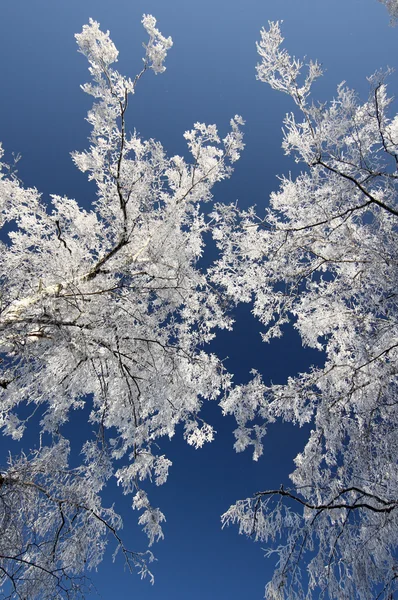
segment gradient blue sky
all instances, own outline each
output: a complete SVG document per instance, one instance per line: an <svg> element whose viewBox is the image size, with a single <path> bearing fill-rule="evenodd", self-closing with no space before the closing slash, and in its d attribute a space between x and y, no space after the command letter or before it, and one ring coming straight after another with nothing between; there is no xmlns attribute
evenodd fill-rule
<svg viewBox="0 0 398 600"><path fill-rule="evenodd" d="M333 98L337 84L344 79L364 98L367 92L366 76L381 67L394 66L398 31L388 27L388 12L375 0L240 0L40 0L5 0L1 3L0 50L2 58L2 90L0 96L0 138L9 157L12 152L23 154L18 173L26 185L38 187L46 199L50 193L69 195L88 207L96 191L74 167L68 153L85 148L90 126L83 120L91 103L78 86L88 80L86 59L77 53L74 35L91 16L107 29L120 52L118 70L132 77L141 68L142 46L145 36L140 22L143 12L156 16L160 30L174 39L163 76L145 75L129 108L128 127L159 140L170 154L186 152L182 133L198 120L217 124L225 134L230 117L238 113L246 119L245 135L246 149L231 180L214 188L215 201L239 201L241 206L256 204L260 212L267 203L270 192L278 187L277 175L296 168L280 149L282 118L293 107L288 99L255 80L256 48L260 28L270 20L284 20L283 30L290 53L319 60L327 71L314 90L319 101ZM237 600L261 598L273 563L264 559L261 546L239 536L235 529L220 530L220 516L236 499L246 497L258 490L286 483L293 466L292 459L301 448L307 432L288 425L274 425L269 431L263 458L254 464L249 453L236 455L233 450L233 420L221 418L216 404L205 407L204 416L213 422L218 433L216 440L199 452L185 445L178 436L161 447L174 463L167 485L151 490L152 500L166 513L165 539L153 549L159 561L154 564L155 586L125 572L121 558L112 565L110 553L93 580L101 599ZM221 334L213 346L239 382L247 380L250 367L263 372L265 379L278 383L322 358L313 351L303 350L293 332L267 346L260 341L259 328L250 315L250 306L238 309L235 332ZM107 497L125 517L124 537L129 547L140 550L146 542L136 525L137 514L129 510L130 499L122 498L116 487L108 491ZM11 444L3 439L0 445L2 463ZM396 75L391 76L391 88L397 92ZM84 436L84 428L73 430L76 438Z"/></svg>

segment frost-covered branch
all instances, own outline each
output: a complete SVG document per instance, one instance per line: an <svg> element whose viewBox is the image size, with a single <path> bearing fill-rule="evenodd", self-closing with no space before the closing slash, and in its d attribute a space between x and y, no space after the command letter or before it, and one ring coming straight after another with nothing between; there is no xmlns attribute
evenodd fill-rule
<svg viewBox="0 0 398 600"><path fill-rule="evenodd" d="M382 3L385 5L387 9L391 19L390 24L395 26L398 18L398 4L397 0L380 0L378 1Z"/></svg>
<svg viewBox="0 0 398 600"><path fill-rule="evenodd" d="M88 60L91 81L81 88L95 99L87 118L92 128L88 151L72 153L73 162L96 184L96 196L85 210L75 200L53 195L50 210L36 189L26 189L4 162L0 166L0 202L1 226L12 222L12 231L1 244L0 319L1 391L0 424L4 433L19 441L33 416L39 417L42 432L57 441L67 422L79 417L79 409L89 406L89 430L94 429L92 444L83 448L89 455L86 469L95 464L99 471L98 477L116 477L123 493L133 494L133 508L141 512L139 520L151 543L162 538L163 513L152 505L141 483L152 479L158 486L166 481L171 462L158 450L157 438L173 436L178 425L182 425L187 442L197 448L213 438L213 429L198 416L203 402L221 397L231 384L220 360L203 349L218 329L232 326L219 296L198 266L209 226L201 205L212 198L212 186L229 176L243 146L240 116L232 118L230 130L222 140L215 125L196 124L185 135L192 158L191 162L179 156L167 157L162 145L153 139L145 140L127 130L128 102L146 72L164 73L164 59L173 42L161 34L152 15L144 15L142 23L148 34L142 71L131 80L113 68L119 54L108 33L102 32L98 23L92 19L76 37L79 50ZM91 563L94 567L102 558L106 534L112 536L130 564L142 559L122 548L119 518L102 508L91 477L86 480L86 494L70 503L56 473L49 473L50 488L43 470L44 484L32 476L30 485L19 486L21 501L36 502L37 516L49 504L54 518L41 530L40 547L52 548L55 561L61 561L66 578L84 572L82 557L92 539L86 525L97 531L99 550ZM76 529L82 539L82 547L69 545L73 562L62 562L60 555L64 537ZM15 563L3 566L4 578L17 583L13 593L18 598L19 573L29 568ZM18 556L8 550L5 536L3 557ZM65 486L71 477L76 485L79 479L65 474ZM0 490L18 489L2 484ZM97 454L107 459L96 463ZM20 560L30 561L24 553Z"/></svg>
<svg viewBox="0 0 398 600"><path fill-rule="evenodd" d="M267 385L256 371L248 384L234 387L221 402L224 413L236 416L235 447L238 452L252 446L254 460L261 455L267 427L280 419L312 427L305 449L296 457L292 491L272 490L236 504L224 515L224 522L238 522L241 532L267 542L279 558L276 571L266 590L267 599L307 599L319 597L369 600L378 595L387 600L396 588L397 480L398 414L398 310L396 290L398 281L397 190L398 117L391 114L384 73L377 73L369 79L370 95L364 103L344 84L339 85L336 98L328 104L314 104L310 98L313 84L321 69L313 62L302 82L303 63L281 48L282 38L279 23L272 23L260 33L258 79L291 96L297 112L286 115L283 148L306 167L296 178L282 176L280 190L271 195L270 207L261 215L254 208L242 212L235 207L218 206L212 215L218 225L213 232L222 256L213 270L213 280L234 302L253 302L253 312L263 327L263 339L267 342L284 334L286 325L294 325L304 345L320 350L319 365L289 378L285 383Z"/></svg>
<svg viewBox="0 0 398 600"><path fill-rule="evenodd" d="M23 454L17 459L10 458L7 470L2 475L0 489L0 577L4 597L33 599L80 598L89 586L85 573L97 567L102 558L109 540L116 544L116 549L122 552L129 569L137 568L142 576L151 575L147 564L153 559L152 554L131 552L125 546L118 532L122 525L121 519L112 508L103 508L100 493L111 473L108 462L108 472L104 472L104 457L97 454L96 461L90 456L91 462L75 469L69 467L69 444L62 439L50 447L43 447L29 456Z"/></svg>

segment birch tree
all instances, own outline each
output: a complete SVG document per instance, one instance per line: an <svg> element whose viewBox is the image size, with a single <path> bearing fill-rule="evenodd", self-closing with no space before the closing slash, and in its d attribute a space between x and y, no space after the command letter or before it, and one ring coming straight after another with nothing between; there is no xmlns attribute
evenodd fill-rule
<svg viewBox="0 0 398 600"><path fill-rule="evenodd" d="M110 38L92 19L76 37L79 50L88 60L91 80L81 88L95 99L87 118L92 128L89 150L73 153L74 163L96 184L96 198L85 208L74 199L52 195L50 207L35 188L25 188L3 159L0 178L1 225L12 231L2 237L0 299L1 402L0 423L4 434L20 441L32 416L40 420L42 443L35 453L11 458L0 479L0 584L9 598L65 598L83 593L78 578L101 562L108 537L113 538L129 566L137 566L143 575L148 573L144 555L128 551L119 536L121 517L101 505L101 491L110 477L115 477L124 493L133 494L132 507L142 512L139 520L151 544L162 536L163 512L152 506L140 483L147 478L157 485L165 483L171 462L157 450L156 439L165 436L172 437L179 423L189 444L198 447L213 439L213 428L199 417L202 401L216 399L230 384L219 360L203 348L212 339L215 327L229 328L232 322L224 315L220 299L197 266L203 250L203 236L208 227L201 206L211 199L212 185L229 176L242 148L241 117L232 118L230 132L221 140L215 125L196 124L184 136L193 159L188 163L181 155L168 158L160 142L144 139L126 129L127 106L145 72L163 73L165 57L173 42L161 34L152 15L144 15L142 22L148 34L142 70L131 80L113 68L119 53ZM82 450L84 459L82 465L69 464L70 443L63 437L66 422L81 419L81 408L89 406L88 438Z"/></svg>
<svg viewBox="0 0 398 600"><path fill-rule="evenodd" d="M266 587L266 600L325 598L348 600L391 599L397 587L398 482L397 457L398 440L397 381L398 336L397 323L398 247L397 243L398 117L389 116L391 102L382 72L369 78L370 96L365 103L344 83L339 85L336 98L328 104L312 103L310 96L313 83L323 73L319 63L310 62L302 79L303 63L281 47L283 40L278 22L261 31L257 79L290 96L297 109L285 117L283 149L305 168L296 178L282 177L279 191L272 194L269 208L262 215L254 209L240 212L237 207L218 206L213 215L219 224L214 234L222 254L212 277L234 301L253 301L253 312L264 328L262 335L265 343L283 335L283 327L292 323L300 335L304 346L320 349L325 365L290 377L285 384L266 385L258 372L249 384L235 387L221 404L225 413L236 415L236 451L252 446L255 460L262 454L262 440L270 423L281 420L312 427L307 444L295 460L296 468L291 477L291 487L259 491L253 497L236 503L223 516L224 524L237 523L241 532L268 544L267 556L277 554L275 574Z"/></svg>

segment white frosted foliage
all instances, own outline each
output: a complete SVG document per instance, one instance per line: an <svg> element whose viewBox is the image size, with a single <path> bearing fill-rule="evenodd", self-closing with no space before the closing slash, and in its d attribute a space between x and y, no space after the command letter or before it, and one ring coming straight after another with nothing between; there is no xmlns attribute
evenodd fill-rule
<svg viewBox="0 0 398 600"><path fill-rule="evenodd" d="M291 96L296 110L285 117L283 149L304 166L298 177L282 177L279 190L271 195L270 207L261 213L258 208L241 211L235 206L218 206L212 216L217 225L213 234L222 255L213 270L213 279L233 301L253 301L253 313L262 325L262 335L265 343L284 334L284 324L293 323L304 345L320 350L320 365L291 377L283 384L266 385L256 371L250 384L235 387L221 403L225 413L236 416L235 447L238 452L253 446L255 460L261 453L266 429L279 419L311 427L308 442L297 458L289 489L265 490L230 507L223 517L224 524L237 523L241 532L266 544L267 556L276 553L278 560L274 575L266 588L267 600L326 598L344 600L391 599L397 586L398 481L397 477L398 419L397 385L398 335L397 325L398 245L397 167L398 157L397 116L390 115L391 98L387 95L386 74L378 73L369 78L370 96L364 103L345 83L339 84L336 96L329 104L317 104L310 99L312 84L321 73L320 67L311 61L307 67L281 47L283 40L279 23L270 23L268 29L262 29L258 50L261 60L257 68L258 79Z"/></svg>
<svg viewBox="0 0 398 600"><path fill-rule="evenodd" d="M91 81L81 87L95 99L87 117L92 129L88 150L72 154L75 164L97 187L90 208L83 209L74 199L53 195L49 208L35 189L26 189L4 162L0 166L0 224L13 223L12 231L1 247L0 350L2 354L0 382L0 425L4 433L20 440L33 414L40 417L41 433L49 446L13 462L0 481L0 522L7 523L4 511L11 505L11 521L1 529L2 549L0 585L19 598L44 599L79 597L86 568L94 568L101 562L108 539L113 541L129 568L137 567L143 576L153 555L129 551L119 536L122 520L113 510L101 506L101 492L111 476L116 478L123 493L134 495L133 508L140 511L139 521L151 544L163 537L162 526L165 517L141 487L147 483L164 484L171 462L159 449L159 438L171 438L180 424L188 443L197 447L213 439L213 429L198 417L203 402L223 396L231 382L220 361L205 350L217 327L230 328L231 322L197 263L203 252L203 237L210 227L201 205L212 198L212 185L230 176L232 164L243 147L239 116L231 120L231 130L222 141L214 125L197 124L185 135L192 157L190 161L178 156L168 157L159 141L127 133L125 117L129 99L147 69L163 73L165 57L173 42L161 34L152 15L144 15L142 23L149 35L143 69L134 79L126 78L113 68L119 53L107 33L92 19L76 37L78 49L88 59ZM81 408L88 407L87 440L83 448L83 464L75 470L70 467L63 425L81 419ZM29 516L29 526L25 529L21 513ZM36 537L39 551L28 549Z"/></svg>

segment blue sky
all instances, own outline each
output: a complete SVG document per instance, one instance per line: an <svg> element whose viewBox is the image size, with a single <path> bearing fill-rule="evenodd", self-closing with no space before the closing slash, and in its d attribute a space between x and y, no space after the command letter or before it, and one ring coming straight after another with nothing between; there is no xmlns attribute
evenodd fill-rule
<svg viewBox="0 0 398 600"><path fill-rule="evenodd" d="M118 70L131 77L140 70L144 32L140 23L143 12L156 16L160 30L174 39L163 76L145 75L129 108L128 127L162 142L169 155L186 152L182 133L198 120L217 124L222 134L227 131L229 119L238 112L246 120L245 139L247 146L231 180L214 187L215 201L238 201L241 206L257 205L259 212L266 206L270 192L278 187L277 175L297 168L280 149L282 118L293 108L288 99L255 80L256 48L260 28L270 20L282 20L286 46L295 55L320 60L327 72L314 88L318 100L332 99L338 82L344 80L364 98L367 92L366 77L381 67L394 66L398 31L389 27L386 9L375 0L336 0L332 3L318 0L205 0L68 0L15 0L1 3L0 44L3 67L0 100L0 137L7 154L22 153L18 174L26 185L37 187L46 199L50 193L69 195L88 207L96 191L73 165L68 153L85 148L90 126L83 120L91 102L78 86L88 80L86 59L77 53L74 35L91 16L107 29L120 52ZM174 464L167 485L151 490L152 499L166 514L165 540L153 549L159 561L154 565L155 585L124 572L121 559L113 565L109 556L92 578L101 599L237 600L262 598L272 564L264 559L261 547L237 535L236 529L220 530L220 516L236 499L246 497L258 490L286 483L293 466L292 459L302 446L307 432L288 425L274 425L269 431L263 458L255 464L249 452L237 456L233 450L233 420L221 418L216 404L206 407L203 415L213 422L218 433L214 443L196 452L177 437L162 447ZM250 368L255 367L276 384L320 359L316 352L301 349L297 336L289 330L285 338L266 346L260 341L259 328L250 315L250 306L237 310L235 333L222 333L213 346L238 382L247 380ZM124 536L130 548L141 550L146 542L135 524L137 515L129 509L130 499L120 498L120 490L110 488L107 497L125 517ZM2 462L10 445L8 440L1 440ZM391 76L391 88L397 92L396 75Z"/></svg>

